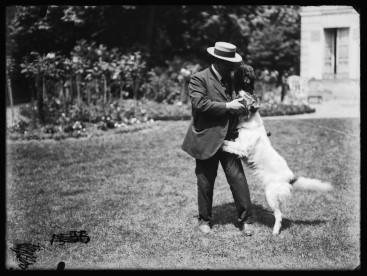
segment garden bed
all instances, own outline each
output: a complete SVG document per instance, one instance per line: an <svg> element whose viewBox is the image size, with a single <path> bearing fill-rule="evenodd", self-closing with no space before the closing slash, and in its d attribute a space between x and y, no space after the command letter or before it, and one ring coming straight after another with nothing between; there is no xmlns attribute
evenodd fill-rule
<svg viewBox="0 0 367 276"><path fill-rule="evenodd" d="M46 140L48 139L61 140L69 138L86 138L97 137L103 135L107 131L100 128L98 124L93 124L87 123L83 126L85 126L85 130L75 130L67 132L60 130L53 132L45 132L45 127L39 127L35 129L29 129L22 132L20 131L9 131L8 129L7 136L8 140ZM154 126L154 121L149 122L136 124L134 125L127 125L123 127L115 127L107 130L116 134L134 132L152 127Z"/></svg>
<svg viewBox="0 0 367 276"><path fill-rule="evenodd" d="M278 104L266 105L262 105L259 110L260 114L262 117L271 116L276 116L295 115L309 113L313 113L315 112L315 108L311 108L310 106L303 104L299 105L285 104L280 103Z"/></svg>
<svg viewBox="0 0 367 276"><path fill-rule="evenodd" d="M91 117L89 114L90 110L83 107L74 110L67 116L59 111L58 112L48 113L50 117L55 118L45 125L34 128L31 127L31 118L30 106L24 106L20 112L24 120L20 120L16 125L7 129L7 137L11 140L30 140L34 139L38 140L51 139L59 140L72 137L73 138L90 137L96 135L102 135L106 130L110 131L115 129L118 133L123 133L140 130L149 127L156 121L181 120L191 120L191 104L183 104L179 102L175 104L159 103L151 101L142 101L124 100L124 101L112 103L107 109L93 108ZM260 108L260 115L264 117L269 116L278 116L302 114L315 112L315 109L305 105L275 104L263 103Z"/></svg>

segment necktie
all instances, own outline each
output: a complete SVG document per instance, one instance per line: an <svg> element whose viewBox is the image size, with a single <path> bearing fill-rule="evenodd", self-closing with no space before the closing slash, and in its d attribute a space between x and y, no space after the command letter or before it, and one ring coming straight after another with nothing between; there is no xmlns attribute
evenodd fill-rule
<svg viewBox="0 0 367 276"><path fill-rule="evenodd" d="M223 86L224 84L226 94L228 99L231 100L232 100L232 94L231 87L230 83L228 79L223 78L222 80Z"/></svg>

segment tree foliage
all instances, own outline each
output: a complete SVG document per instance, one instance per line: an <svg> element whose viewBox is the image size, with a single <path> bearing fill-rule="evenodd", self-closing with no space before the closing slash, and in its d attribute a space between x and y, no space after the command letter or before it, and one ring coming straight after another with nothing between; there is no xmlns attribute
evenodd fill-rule
<svg viewBox="0 0 367 276"><path fill-rule="evenodd" d="M269 6L264 8L260 16L256 18L256 23L250 39L247 56L247 60L252 63L254 67L266 67L272 70L284 71L292 67L298 67L300 51L300 32L299 28L300 24L300 18L298 12L298 7L276 6Z"/></svg>
<svg viewBox="0 0 367 276"><path fill-rule="evenodd" d="M9 6L6 10L6 54L14 59L13 79L15 94L19 91L27 91L20 66L31 53L37 53L44 58L50 53L57 53L57 57L64 57L62 65L71 67L66 76L74 76L77 80L78 93L83 83L86 70L92 70L93 79L103 79L106 86L112 77L117 77L122 86L130 86L131 90L130 97L136 97L139 86L146 82L162 82L177 75L168 72L160 74L156 66L169 68L172 61L179 58L206 66L210 57L207 53L206 48L214 45L216 41L227 41L236 45L245 62L257 69L265 69L282 71L293 67L297 70L299 66L299 54L300 20L297 6L228 5L131 5L85 6L48 5L50 6ZM138 69L128 63L133 53L138 53ZM153 92L151 83L145 83L146 89ZM95 91L102 91L96 86ZM168 93L163 93L159 100ZM117 89L122 93L123 89ZM168 87L170 83L163 86Z"/></svg>
<svg viewBox="0 0 367 276"><path fill-rule="evenodd" d="M113 6L48 6L46 17L40 17L40 6L18 6L7 9L7 18L13 17L8 26L9 36L8 45L12 55L19 58L33 51L44 53L52 52L58 50L65 54L69 53L73 48L78 40L83 39L105 45L110 48L117 47L122 51L137 50L145 50L150 57L151 64L164 64L165 59L172 59L175 55L182 56L201 56L205 59L206 48L213 45L217 41L229 41L236 45L239 53L256 66L281 67L289 66L290 63L297 63L297 57L299 53L299 21L298 6L205 5L115 5Z"/></svg>

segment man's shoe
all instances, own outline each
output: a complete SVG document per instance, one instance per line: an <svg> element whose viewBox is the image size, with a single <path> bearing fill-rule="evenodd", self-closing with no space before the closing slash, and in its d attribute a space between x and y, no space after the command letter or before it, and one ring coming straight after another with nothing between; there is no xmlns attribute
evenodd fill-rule
<svg viewBox="0 0 367 276"><path fill-rule="evenodd" d="M204 233L206 234L210 233L211 230L209 225L205 224L201 224L200 226L199 224L199 230Z"/></svg>
<svg viewBox="0 0 367 276"><path fill-rule="evenodd" d="M242 231L245 236L251 236L255 233L254 232L252 224L248 224L244 223L243 226L243 227Z"/></svg>

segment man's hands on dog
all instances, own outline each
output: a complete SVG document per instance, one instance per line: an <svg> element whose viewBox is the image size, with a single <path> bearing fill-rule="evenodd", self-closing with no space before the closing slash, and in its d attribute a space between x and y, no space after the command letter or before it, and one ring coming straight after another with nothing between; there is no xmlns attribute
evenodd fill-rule
<svg viewBox="0 0 367 276"><path fill-rule="evenodd" d="M235 113L239 114L245 111L247 107L239 102L243 100L243 98L239 98L227 103L226 102L226 106L227 110Z"/></svg>

